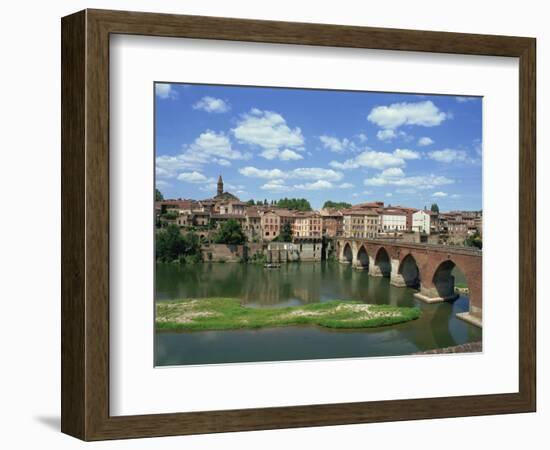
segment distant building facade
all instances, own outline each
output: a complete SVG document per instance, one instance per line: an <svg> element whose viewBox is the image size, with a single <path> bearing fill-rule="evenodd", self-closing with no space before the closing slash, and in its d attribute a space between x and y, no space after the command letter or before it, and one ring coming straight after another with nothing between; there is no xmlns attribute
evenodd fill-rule
<svg viewBox="0 0 550 450"><path fill-rule="evenodd" d="M404 232L408 230L407 223L407 217L408 213L404 210L393 208L384 208L380 214L380 233L389 233Z"/></svg>
<svg viewBox="0 0 550 450"><path fill-rule="evenodd" d="M223 179L220 174L216 187L216 196L204 200L184 199L169 199L155 202L155 211L158 228L172 224L180 227L182 234L191 231L196 233L206 242L211 242L211 238L223 224L230 220L234 220L241 225L249 243L259 243L270 242L277 238L285 228L289 228L294 242L313 244L317 245L324 238L344 237L369 239L384 238L416 240L413 233L428 235L431 242L454 244L462 244L467 237L476 234L482 235L482 211L452 211L444 213L415 209L404 206L385 206L383 202L367 202L354 205L349 208L324 208L319 211L296 211L278 207L274 204L254 205L253 202L245 203L232 193L224 191ZM317 249L315 245L311 249L313 259L317 258Z"/></svg>
<svg viewBox="0 0 550 450"><path fill-rule="evenodd" d="M431 230L431 215L426 210L420 210L413 213L412 218L412 231L421 233L430 234Z"/></svg>

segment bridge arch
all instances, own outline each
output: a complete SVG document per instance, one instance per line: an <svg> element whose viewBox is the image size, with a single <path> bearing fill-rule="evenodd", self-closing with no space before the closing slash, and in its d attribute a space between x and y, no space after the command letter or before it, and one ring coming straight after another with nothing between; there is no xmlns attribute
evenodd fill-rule
<svg viewBox="0 0 550 450"><path fill-rule="evenodd" d="M401 263L399 265L398 274L401 275L403 281L406 287L417 288L420 286L420 272L418 264L414 256L410 252L401 259Z"/></svg>
<svg viewBox="0 0 550 450"><path fill-rule="evenodd" d="M390 277L391 271L391 261L390 256L387 250L383 247L379 247L376 253L375 259L374 260L374 264L381 276L386 277Z"/></svg>
<svg viewBox="0 0 550 450"><path fill-rule="evenodd" d="M361 245L361 246L358 251L357 255L356 264L357 268L362 269L368 269L369 265L369 256L367 251L365 245Z"/></svg>
<svg viewBox="0 0 550 450"><path fill-rule="evenodd" d="M369 257L368 270L369 275L374 277L389 276L391 285L398 287L405 287L414 283L416 277L411 272L411 259L414 259L420 285L419 292L415 293L415 297L422 301L429 303L435 303L456 298L455 288L459 278L455 279L453 270L456 266L464 276L468 291L469 311L457 314L461 319L480 327L482 326L483 291L482 286L482 252L476 249L468 248L459 248L393 241L389 242L380 239L346 238L337 238L337 244L339 260L344 263L351 263L355 267L359 267L361 247L365 247L365 251Z"/></svg>
<svg viewBox="0 0 550 450"><path fill-rule="evenodd" d="M431 281L437 293L438 297L444 300L455 300L458 296L455 291L455 278L452 272L455 267L458 267L456 263L451 259L447 259L438 265L433 274Z"/></svg>
<svg viewBox="0 0 550 450"><path fill-rule="evenodd" d="M352 250L351 245L348 241L344 245L342 253L342 262L348 263L351 264L353 260L353 254Z"/></svg>

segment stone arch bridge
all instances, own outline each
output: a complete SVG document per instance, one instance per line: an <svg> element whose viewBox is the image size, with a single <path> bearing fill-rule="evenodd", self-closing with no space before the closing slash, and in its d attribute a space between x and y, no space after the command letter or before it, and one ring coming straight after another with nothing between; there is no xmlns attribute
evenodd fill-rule
<svg viewBox="0 0 550 450"><path fill-rule="evenodd" d="M384 276L390 278L390 284L399 287L412 287L420 290L414 296L423 301L430 303L454 300L459 296L455 293L454 278L451 272L456 265L465 276L469 291L469 312L458 314L458 317L480 327L482 322L482 252L474 248L407 243L397 241L375 240L347 238L339 238L336 243L336 253L340 262L346 264L351 264L356 270L368 270L369 275L379 277Z"/></svg>

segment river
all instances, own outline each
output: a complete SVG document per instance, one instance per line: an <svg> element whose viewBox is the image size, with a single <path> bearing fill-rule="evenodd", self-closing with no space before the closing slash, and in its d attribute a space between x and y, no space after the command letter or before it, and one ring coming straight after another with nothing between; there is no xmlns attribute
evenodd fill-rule
<svg viewBox="0 0 550 450"><path fill-rule="evenodd" d="M392 287L388 278L369 277L367 272L353 270L350 266L332 262L292 263L284 265L279 269L264 269L261 265L228 263L186 265L156 264L156 301L185 298L224 297L240 298L247 307L281 307L333 300L355 300L367 303L421 307L422 315L419 319L394 326L357 330L340 330L303 326L248 330L177 332L156 332L155 361L156 366L316 359L402 355L481 340L482 330L456 318L456 313L468 311L468 297L463 295L453 303L426 304L414 298L415 289Z"/></svg>

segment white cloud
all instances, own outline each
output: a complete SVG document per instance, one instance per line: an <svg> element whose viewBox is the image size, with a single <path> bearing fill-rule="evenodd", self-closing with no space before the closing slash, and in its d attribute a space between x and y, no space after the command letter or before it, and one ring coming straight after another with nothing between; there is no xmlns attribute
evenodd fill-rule
<svg viewBox="0 0 550 450"><path fill-rule="evenodd" d="M448 194L444 192L440 191L436 192L431 195L434 197L447 197Z"/></svg>
<svg viewBox="0 0 550 450"><path fill-rule="evenodd" d="M420 153L417 152L412 150L406 149L401 149L397 148L399 149L394 150L393 155L398 158L400 158L406 160L413 160L420 159Z"/></svg>
<svg viewBox="0 0 550 450"><path fill-rule="evenodd" d="M300 184L293 186L297 189L312 190L316 190L329 189L334 187L332 183L328 181L324 180L316 180L318 181L308 183Z"/></svg>
<svg viewBox="0 0 550 450"><path fill-rule="evenodd" d="M292 189L288 186L284 184L284 180L280 179L275 179L269 181L260 187L263 190L267 190L273 192L286 192Z"/></svg>
<svg viewBox="0 0 550 450"><path fill-rule="evenodd" d="M462 197L458 194L452 194L450 197L450 198L455 199L461 198Z"/></svg>
<svg viewBox="0 0 550 450"><path fill-rule="evenodd" d="M388 185L408 188L421 189L432 189L437 186L453 184L455 180L442 176L437 176L433 174L423 176L399 177L390 177L384 176L380 175L375 177L364 180L364 185L369 186L384 186Z"/></svg>
<svg viewBox="0 0 550 450"><path fill-rule="evenodd" d="M287 124L283 116L275 112L261 110L254 108L248 113L243 115L237 125L232 131L234 135L240 142L248 145L260 147L263 151L259 154L266 159L271 159L280 158L280 154L286 149L297 151L303 151L304 138L301 131L298 127L291 129Z"/></svg>
<svg viewBox="0 0 550 450"><path fill-rule="evenodd" d="M368 138L366 134L364 133L359 133L357 136L360 142L363 143L367 142Z"/></svg>
<svg viewBox="0 0 550 450"><path fill-rule="evenodd" d="M474 101L479 99L479 97L475 97L469 96L470 97L464 96L456 96L455 99L458 103L464 103Z"/></svg>
<svg viewBox="0 0 550 450"><path fill-rule="evenodd" d="M243 175L249 177L268 179L281 179L286 176L285 172L284 172L279 169L260 169L250 166L242 168L238 171Z"/></svg>
<svg viewBox="0 0 550 450"><path fill-rule="evenodd" d="M355 157L347 160L342 163L336 161L332 161L328 164L335 169L353 169L361 167L380 169L395 166L405 166L405 160L401 157L399 157L394 154L385 152L369 151L364 151Z"/></svg>
<svg viewBox="0 0 550 450"><path fill-rule="evenodd" d="M332 181L338 181L342 179L343 175L341 172L338 172L331 169L317 168L298 168L288 172L290 178L311 179L322 179Z"/></svg>
<svg viewBox="0 0 550 450"><path fill-rule="evenodd" d="M217 185L217 184L212 178L212 182L209 182L202 185L199 188L200 191L207 192L211 193L216 191ZM225 187L225 182L224 185Z"/></svg>
<svg viewBox="0 0 550 450"><path fill-rule="evenodd" d="M372 109L367 118L370 122L374 123L385 129L395 129L403 125L415 125L428 127L437 126L447 118L447 114L441 111L430 101L425 101L414 103L396 103L389 106L378 106Z"/></svg>
<svg viewBox="0 0 550 450"><path fill-rule="evenodd" d="M178 180L190 183L212 183L213 179L207 177L203 174L199 172L195 171L191 172L186 172L180 173L177 177Z"/></svg>
<svg viewBox="0 0 550 450"><path fill-rule="evenodd" d="M346 182L341 184L337 187L344 189L346 189L354 187L354 185L352 183Z"/></svg>
<svg viewBox="0 0 550 450"><path fill-rule="evenodd" d="M198 165L196 163L185 160L181 154L176 156L164 155L160 156L156 158L155 163L155 171L157 177L168 178L174 177L177 173L177 170L194 168Z"/></svg>
<svg viewBox="0 0 550 450"><path fill-rule="evenodd" d="M384 142L388 141L388 142L394 139L398 138L407 142L413 141L414 137L410 135L403 131L396 131L392 129L384 129L378 131L376 136L380 140Z"/></svg>
<svg viewBox="0 0 550 450"><path fill-rule="evenodd" d="M217 185L217 180L214 178L208 178L208 182L199 187L199 190L211 193L216 191ZM238 193L238 191L245 187L242 185L235 185L228 182L224 180L224 189L231 192Z"/></svg>
<svg viewBox="0 0 550 450"><path fill-rule="evenodd" d="M336 153L340 153L344 152L348 150L355 150L356 147L354 143L347 138L339 139L338 138L326 135L319 136L319 138L325 148L331 151ZM359 136L364 136L366 141L366 136L362 134Z"/></svg>
<svg viewBox="0 0 550 450"><path fill-rule="evenodd" d="M298 168L287 171L283 171L279 169L260 169L250 166L239 169L239 172L243 175L249 177L275 180L276 179L282 180L289 179L317 180L338 181L343 178L343 173L332 170L333 169L315 168Z"/></svg>
<svg viewBox="0 0 550 450"><path fill-rule="evenodd" d="M364 180L364 185L371 186L384 186L392 183L389 182L392 181L386 178L381 176L376 176L378 177L374 177L367 179Z"/></svg>
<svg viewBox="0 0 550 450"><path fill-rule="evenodd" d="M303 159L303 156L298 153L294 151L289 149L285 149L279 153L279 159L284 160L282 161L294 160L298 160Z"/></svg>
<svg viewBox="0 0 550 450"><path fill-rule="evenodd" d="M421 137L418 141L418 145L421 146L427 146L432 144L435 142L429 137Z"/></svg>
<svg viewBox="0 0 550 450"><path fill-rule="evenodd" d="M192 144L183 146L183 153L176 155L163 155L156 158L156 172L157 176L167 178L176 176L178 171L184 169L197 169L205 164L216 163L226 167L232 164L229 160L246 160L252 156L248 153L243 153L232 148L231 140L222 132L218 133L208 130L199 135Z"/></svg>
<svg viewBox="0 0 550 450"><path fill-rule="evenodd" d="M473 144L474 149L477 155L481 157L482 155L482 144L480 139L474 139Z"/></svg>
<svg viewBox="0 0 550 450"><path fill-rule="evenodd" d="M405 174L401 168L390 168L383 170L380 175L380 177L387 178L392 178L401 177L405 176Z"/></svg>
<svg viewBox="0 0 550 450"><path fill-rule="evenodd" d="M439 162L449 163L457 161L463 162L468 160L466 152L461 150L447 149L442 149L444 150L439 150L428 153L429 158Z"/></svg>
<svg viewBox="0 0 550 450"><path fill-rule="evenodd" d="M336 169L344 170L349 169L355 169L360 167L355 160L356 159L350 159L343 162L333 161L332 160L329 164L330 166Z"/></svg>
<svg viewBox="0 0 550 450"><path fill-rule="evenodd" d="M393 129L386 129L382 130L379 130L376 135L379 140L384 141L388 141L393 139L397 137L397 135Z"/></svg>
<svg viewBox="0 0 550 450"><path fill-rule="evenodd" d="M171 84L165 83L156 83L155 86L155 92L156 96L162 99L176 99L177 97L177 91L176 91L172 88Z"/></svg>
<svg viewBox="0 0 550 450"><path fill-rule="evenodd" d="M393 194L390 192L389 192L384 195L387 197L392 197Z"/></svg>
<svg viewBox="0 0 550 450"><path fill-rule="evenodd" d="M279 149L273 148L275 149L267 149L261 152L260 155L261 156L266 159L271 160L279 158L280 154L280 153Z"/></svg>
<svg viewBox="0 0 550 450"><path fill-rule="evenodd" d="M210 130L205 131L189 146L189 150L197 155L206 156L208 160L210 156L232 160L233 159L245 159L248 157L240 152L233 149L230 140L223 132L217 133Z"/></svg>
<svg viewBox="0 0 550 450"><path fill-rule="evenodd" d="M225 113L231 109L229 103L221 99L213 97L207 96L203 96L198 102L193 105L193 109L200 110L211 113Z"/></svg>
<svg viewBox="0 0 550 450"><path fill-rule="evenodd" d="M170 185L171 184L164 180L156 180L155 183L157 188L160 188L169 187Z"/></svg>

